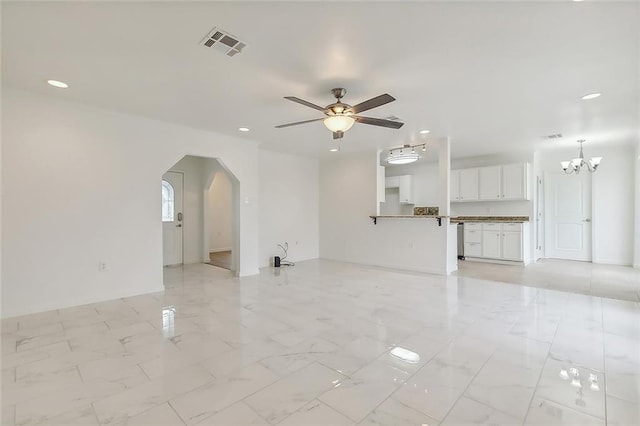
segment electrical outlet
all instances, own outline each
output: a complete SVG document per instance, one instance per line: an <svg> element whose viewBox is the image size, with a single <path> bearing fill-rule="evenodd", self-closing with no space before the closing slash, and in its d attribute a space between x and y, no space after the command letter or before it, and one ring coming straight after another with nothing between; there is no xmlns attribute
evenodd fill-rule
<svg viewBox="0 0 640 426"><path fill-rule="evenodd" d="M101 271L105 271L107 269L107 265L106 262L102 261L99 261L98 266L98 270Z"/></svg>
<svg viewBox="0 0 640 426"><path fill-rule="evenodd" d="M410 248L414 249L415 247L415 243L413 242L410 243Z"/></svg>

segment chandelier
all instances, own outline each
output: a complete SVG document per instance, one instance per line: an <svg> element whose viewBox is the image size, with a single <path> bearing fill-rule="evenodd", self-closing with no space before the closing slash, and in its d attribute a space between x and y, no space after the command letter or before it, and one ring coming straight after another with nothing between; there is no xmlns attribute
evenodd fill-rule
<svg viewBox="0 0 640 426"><path fill-rule="evenodd" d="M416 152L415 147L422 147L422 151L425 152L426 150L426 144L416 145L410 146L412 145L405 144L403 147L390 149L387 159L386 158L387 163L397 165L404 164L408 164L416 161L422 157Z"/></svg>
<svg viewBox="0 0 640 426"><path fill-rule="evenodd" d="M586 166L588 171L592 173L596 171L603 157L594 157L586 161L585 161L583 153L582 145L586 140L579 140L576 142L580 143L579 158L575 158L569 161L562 161L561 164L563 170L566 174L570 174L574 172L578 174L582 168Z"/></svg>

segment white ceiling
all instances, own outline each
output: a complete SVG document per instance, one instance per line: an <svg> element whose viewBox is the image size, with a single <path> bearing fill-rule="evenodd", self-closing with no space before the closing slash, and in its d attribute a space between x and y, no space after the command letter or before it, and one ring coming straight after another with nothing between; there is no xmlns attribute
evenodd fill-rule
<svg viewBox="0 0 640 426"><path fill-rule="evenodd" d="M417 130L429 129L434 136L451 136L453 157L462 157L548 145L575 146L575 139L583 137L594 143L629 143L638 133L639 27L639 4L635 2L473 3L321 2L247 2L27 2L2 2L2 83L112 109L261 141L264 148L316 156L330 155L331 134L320 122L277 130L273 125L321 117L321 112L282 99L290 94L324 106L332 102L331 87L345 87L349 91L344 101L352 105L382 93L392 94L398 100L362 115L376 117L399 116L406 124L400 131L357 124L343 138L342 152L392 147L424 140ZM249 43L243 53L231 58L200 46L199 42L215 25ZM67 81L71 87L63 91L45 85L47 78ZM563 142L542 142L541 135L564 133ZM604 93L598 100L580 101L581 95L596 91ZM243 125L252 131L242 135L236 129Z"/></svg>

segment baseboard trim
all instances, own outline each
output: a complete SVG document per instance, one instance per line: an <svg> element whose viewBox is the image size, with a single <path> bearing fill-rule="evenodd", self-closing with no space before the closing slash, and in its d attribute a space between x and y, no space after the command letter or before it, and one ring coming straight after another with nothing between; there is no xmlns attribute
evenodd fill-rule
<svg viewBox="0 0 640 426"><path fill-rule="evenodd" d="M597 259L592 262L592 263L597 264L611 265L624 266L632 266L632 263L623 261L608 259Z"/></svg>
<svg viewBox="0 0 640 426"><path fill-rule="evenodd" d="M321 259L339 262L346 263L368 267L379 268L389 270L411 273L423 273L439 275L449 275L446 271L446 267L440 270L433 268L413 268L402 265L384 264L376 264L360 262L349 260L326 257L321 257L318 259Z"/></svg>
<svg viewBox="0 0 640 426"><path fill-rule="evenodd" d="M470 261L482 263L489 263L506 265L517 266L526 266L526 263L523 261L513 261L493 259L485 258L481 258L465 256L465 261Z"/></svg>
<svg viewBox="0 0 640 426"><path fill-rule="evenodd" d="M232 248L230 247L226 248L221 248L209 249L209 253L221 252L228 251L232 251Z"/></svg>

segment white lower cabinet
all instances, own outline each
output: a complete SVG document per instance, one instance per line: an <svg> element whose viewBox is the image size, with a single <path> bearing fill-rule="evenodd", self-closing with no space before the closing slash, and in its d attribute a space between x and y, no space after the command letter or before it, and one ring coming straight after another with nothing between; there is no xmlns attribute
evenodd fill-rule
<svg viewBox="0 0 640 426"><path fill-rule="evenodd" d="M520 261L524 261L524 252L523 223L465 223L464 236L464 253L465 257L473 257L499 260Z"/></svg>
<svg viewBox="0 0 640 426"><path fill-rule="evenodd" d="M475 257L481 257L482 255L482 247L481 243L477 242L466 242L465 240L464 247L464 254L466 258L466 256Z"/></svg>
<svg viewBox="0 0 640 426"><path fill-rule="evenodd" d="M482 257L489 258L501 258L501 245L500 232L493 230L483 230L482 235Z"/></svg>
<svg viewBox="0 0 640 426"><path fill-rule="evenodd" d="M514 260L519 261L523 260L522 241L522 232L507 231L502 233L502 258L506 260Z"/></svg>

